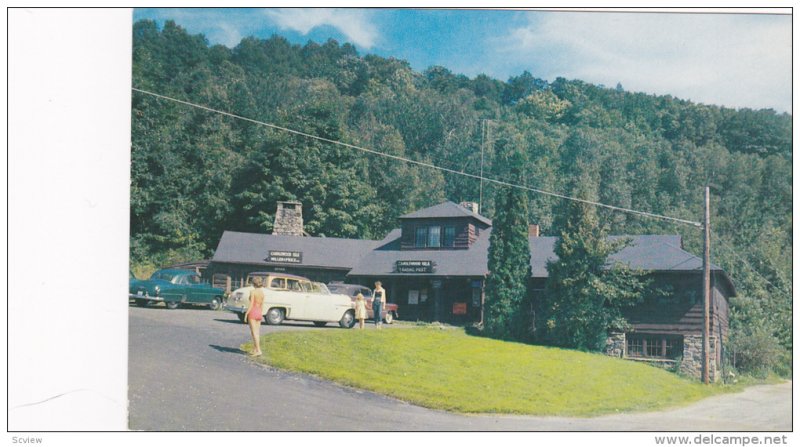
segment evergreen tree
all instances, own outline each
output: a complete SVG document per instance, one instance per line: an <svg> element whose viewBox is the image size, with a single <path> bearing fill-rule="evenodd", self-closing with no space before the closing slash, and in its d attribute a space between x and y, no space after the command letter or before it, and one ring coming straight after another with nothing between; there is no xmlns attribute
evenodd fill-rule
<svg viewBox="0 0 800 447"><path fill-rule="evenodd" d="M544 339L550 344L583 350L600 350L604 347L609 330L621 331L625 329L626 323L620 309L638 302L647 283L642 279L643 272L632 270L620 265L608 266L608 257L622 249L629 242L623 239L609 240L604 230L599 224L594 206L579 202L572 202L554 250L558 260L547 262L548 276L541 313L544 324L537 325L544 333ZM586 183L578 182L579 197L588 198Z"/></svg>
<svg viewBox="0 0 800 447"><path fill-rule="evenodd" d="M499 190L488 255L488 267L490 272L486 284L486 292L484 328L486 334L496 338L524 341L532 339L532 317L529 284L531 276L530 257L530 250L528 238L528 200L526 191L516 188L507 187ZM515 152L513 177L520 178L520 167L524 166L524 155L520 152Z"/></svg>

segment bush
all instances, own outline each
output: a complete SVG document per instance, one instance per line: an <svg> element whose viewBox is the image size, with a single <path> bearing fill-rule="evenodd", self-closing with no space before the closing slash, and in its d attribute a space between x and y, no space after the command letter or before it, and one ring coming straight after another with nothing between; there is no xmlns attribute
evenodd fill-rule
<svg viewBox="0 0 800 447"><path fill-rule="evenodd" d="M768 331L760 327L756 327L732 334L728 351L729 361L739 372L762 378L766 377L771 371L784 376L788 367L789 374L791 370L791 354L782 349L778 340ZM788 353L789 361L785 361Z"/></svg>

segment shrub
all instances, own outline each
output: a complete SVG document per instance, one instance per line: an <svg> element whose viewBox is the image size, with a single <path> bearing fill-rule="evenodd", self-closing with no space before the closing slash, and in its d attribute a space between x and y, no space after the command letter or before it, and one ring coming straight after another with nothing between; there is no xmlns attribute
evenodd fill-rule
<svg viewBox="0 0 800 447"><path fill-rule="evenodd" d="M779 342L770 332L762 327L756 327L744 329L739 332L732 334L728 351L730 363L740 372L762 378L767 376L771 370L777 373L785 373L787 368L786 355ZM792 365L790 360L787 365Z"/></svg>

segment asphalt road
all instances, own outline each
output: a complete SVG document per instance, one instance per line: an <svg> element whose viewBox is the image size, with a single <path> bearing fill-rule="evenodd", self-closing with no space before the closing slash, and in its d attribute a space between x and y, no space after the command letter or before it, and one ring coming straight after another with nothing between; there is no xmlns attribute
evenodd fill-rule
<svg viewBox="0 0 800 447"><path fill-rule="evenodd" d="M787 431L792 429L791 381L778 385L752 387L741 393L713 397L689 406L657 412L580 418L461 415L427 409L372 393L345 387L304 375L284 372L260 366L249 360L238 347L249 339L249 331L232 313L211 311L200 308L169 310L162 307L142 308L130 307L129 327L129 426L130 430L176 431L493 431ZM262 333L290 330L343 330L332 324L324 328L315 328L309 323L289 323L281 326L262 326ZM395 330L399 328L384 325L385 330Z"/></svg>

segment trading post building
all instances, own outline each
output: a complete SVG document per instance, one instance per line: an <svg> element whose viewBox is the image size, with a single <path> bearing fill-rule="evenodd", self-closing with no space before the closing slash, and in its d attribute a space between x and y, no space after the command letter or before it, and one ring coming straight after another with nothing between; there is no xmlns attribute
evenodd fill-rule
<svg viewBox="0 0 800 447"><path fill-rule="evenodd" d="M278 271L301 275L320 282L340 281L372 286L375 281L382 281L389 302L399 304L399 318L406 320L436 321L460 324L482 321L485 280L488 274L487 261L492 222L478 213L476 204L447 202L401 216L398 228L379 241L307 236L302 227L302 205L297 202L279 202L273 234L259 234L225 231L208 268L216 284L234 288L241 285L250 271ZM632 268L647 270L655 283L669 294L649 297L624 313L633 329L626 333L609 335L607 350L608 355L644 360L668 367L677 367L688 374L699 377L702 371L702 328L704 319L702 289L702 259L683 250L681 237L676 235L631 235L631 244L614 255L612 260L625 264ZM712 265L712 288L710 336L711 377L717 379L728 329L728 299L736 293L727 273ZM534 299L543 292L547 274L546 261L555 259L554 248L557 237L540 237L537 226L531 225L529 229L532 274L531 283Z"/></svg>

